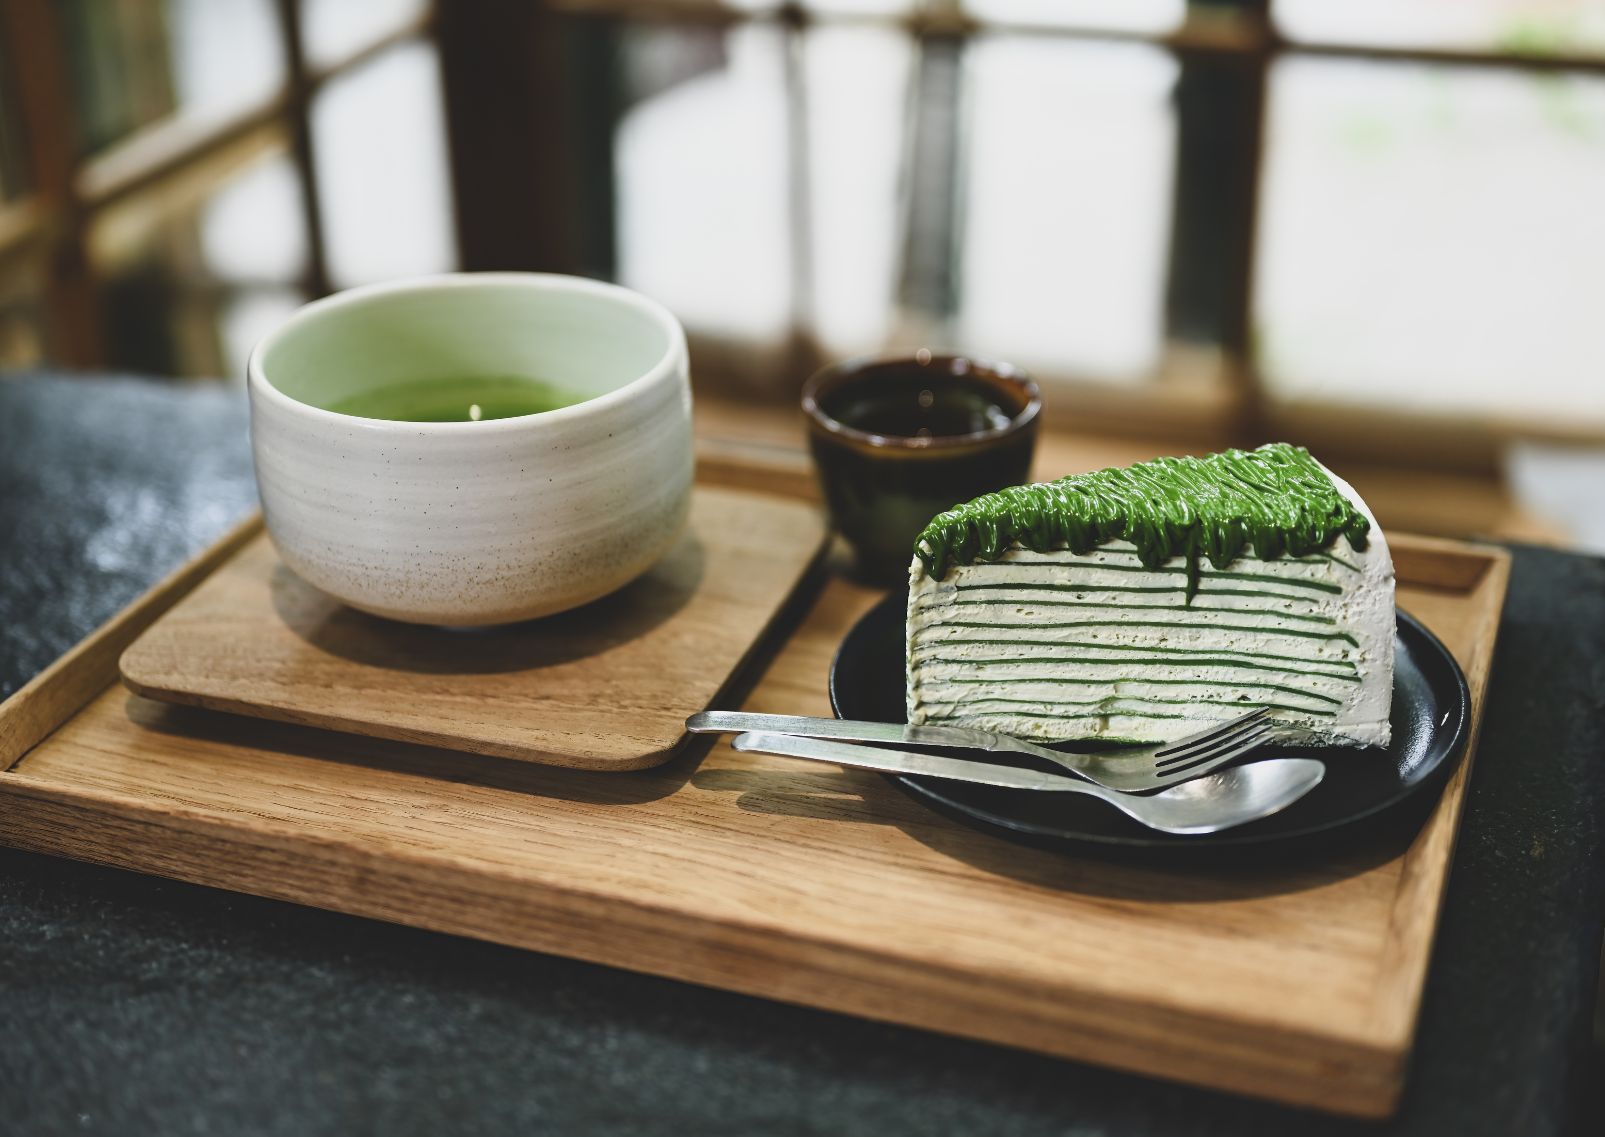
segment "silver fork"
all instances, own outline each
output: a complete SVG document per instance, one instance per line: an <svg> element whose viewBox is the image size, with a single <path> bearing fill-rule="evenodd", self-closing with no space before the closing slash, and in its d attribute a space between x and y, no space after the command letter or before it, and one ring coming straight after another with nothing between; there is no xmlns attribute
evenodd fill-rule
<svg viewBox="0 0 1605 1137"><path fill-rule="evenodd" d="M1173 742L1157 745L1127 747L1101 752L1060 751L1004 734L952 726L913 725L728 711L706 711L688 717L685 728L692 733L731 733L752 731L805 737L907 745L951 747L1025 756L1046 761L1104 787L1128 793L1141 793L1162 789L1209 773L1272 739L1278 726L1269 719L1270 709L1262 707Z"/></svg>

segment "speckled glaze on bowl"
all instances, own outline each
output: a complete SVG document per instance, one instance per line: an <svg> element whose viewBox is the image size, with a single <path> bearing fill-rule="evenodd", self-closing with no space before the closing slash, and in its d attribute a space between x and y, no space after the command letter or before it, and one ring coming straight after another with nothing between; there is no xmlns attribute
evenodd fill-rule
<svg viewBox="0 0 1605 1137"><path fill-rule="evenodd" d="M267 529L284 562L305 580L356 609L401 621L458 626L501 624L555 613L595 600L638 577L674 545L688 514L693 466L687 352L683 330L667 309L629 290L583 279L541 274L496 273L437 276L355 289L305 306L255 348L248 367L253 455ZM328 411L326 405L383 386L433 379L508 375L541 378L588 398L578 404L538 414L480 422L417 423L363 418Z"/></svg>

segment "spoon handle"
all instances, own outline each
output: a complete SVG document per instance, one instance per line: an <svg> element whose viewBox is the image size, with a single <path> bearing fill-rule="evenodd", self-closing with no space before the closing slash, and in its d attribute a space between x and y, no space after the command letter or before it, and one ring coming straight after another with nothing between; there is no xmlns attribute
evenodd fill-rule
<svg viewBox="0 0 1605 1137"><path fill-rule="evenodd" d="M894 774L922 775L957 781L1014 789L1082 793L1110 800L1111 792L1074 777L952 758L790 735L751 732L738 735L731 743L734 750L814 760Z"/></svg>

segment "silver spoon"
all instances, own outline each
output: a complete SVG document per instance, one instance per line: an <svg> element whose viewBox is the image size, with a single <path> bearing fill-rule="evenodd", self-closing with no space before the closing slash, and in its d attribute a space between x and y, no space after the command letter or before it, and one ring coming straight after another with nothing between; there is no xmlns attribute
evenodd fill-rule
<svg viewBox="0 0 1605 1137"><path fill-rule="evenodd" d="M1160 789L1209 773L1288 731L1287 725L1271 721L1269 708L1261 707L1166 744L1128 746L1097 752L1060 751L1000 733L943 725L915 725L718 710L695 713L685 721L690 733L736 733L744 731L850 741L944 747L1021 755L1044 760L1107 788L1135 794Z"/></svg>
<svg viewBox="0 0 1605 1137"><path fill-rule="evenodd" d="M731 743L734 750L813 760L895 774L926 776L1012 789L1083 794L1099 798L1151 829L1178 835L1207 834L1238 826L1276 813L1304 796L1324 778L1323 762L1309 758L1277 758L1248 763L1196 778L1153 794L1140 796L1110 790L1075 777L938 756L795 736L749 732L738 735Z"/></svg>

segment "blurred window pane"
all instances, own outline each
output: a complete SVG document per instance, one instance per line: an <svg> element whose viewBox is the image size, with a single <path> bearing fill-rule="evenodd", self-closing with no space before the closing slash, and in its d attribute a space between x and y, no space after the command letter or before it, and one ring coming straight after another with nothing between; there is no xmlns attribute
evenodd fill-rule
<svg viewBox="0 0 1605 1137"><path fill-rule="evenodd" d="M294 165L287 156L279 155L259 162L219 188L199 209L198 222L202 256L210 274L224 280L259 283L296 284L305 276L308 252L299 185Z"/></svg>
<svg viewBox="0 0 1605 1137"><path fill-rule="evenodd" d="M910 13L921 4L924 0L803 0L802 7L809 11L829 15L896 16ZM757 13L772 13L782 6L777 0L725 0L730 8Z"/></svg>
<svg viewBox="0 0 1605 1137"><path fill-rule="evenodd" d="M303 300L298 280L304 275L307 243L297 181L290 160L280 152L269 152L197 197L187 193L132 198L99 212L89 233L89 250L95 271L101 278L101 302L109 366L161 374L241 377L251 344Z"/></svg>
<svg viewBox="0 0 1605 1137"><path fill-rule="evenodd" d="M79 142L85 152L93 152L173 112L176 102L162 8L107 4L96 0L69 0L60 10L64 38L67 43L74 102L79 120Z"/></svg>
<svg viewBox="0 0 1605 1137"><path fill-rule="evenodd" d="M967 54L967 135L958 332L964 350L1053 372L1112 379L1144 379L1157 367L1163 336L1163 298L1173 179L1175 124L1171 99L1178 68L1169 54L1146 46L994 35L975 40Z"/></svg>
<svg viewBox="0 0 1605 1137"><path fill-rule="evenodd" d="M781 32L771 24L750 24L722 32L705 29L642 26L626 30L624 44L625 87L642 89L646 78L675 72L674 62L706 57L694 72L636 103L621 119L615 141L618 274L621 282L647 293L671 308L691 329L759 340L779 340L790 330L791 306L787 171L787 117L784 99Z"/></svg>
<svg viewBox="0 0 1605 1137"><path fill-rule="evenodd" d="M1373 46L1503 51L1533 53L1591 53L1605 49L1605 0L1343 0L1275 0L1272 17L1282 32L1295 41Z"/></svg>
<svg viewBox="0 0 1605 1137"><path fill-rule="evenodd" d="M1186 17L1186 0L962 0L967 13L983 21L1013 22L1022 24L1150 33L1162 33L1175 30Z"/></svg>
<svg viewBox="0 0 1605 1137"><path fill-rule="evenodd" d="M254 286L228 290L221 295L215 314L224 376L243 381L250 352L261 339L281 325L307 298L299 289L267 286Z"/></svg>
<svg viewBox="0 0 1605 1137"><path fill-rule="evenodd" d="M813 294L810 304L815 336L831 355L867 354L882 349L893 330L902 228L899 177L905 147L904 124L913 51L909 37L897 30L858 25L821 25L805 34L803 60L811 216Z"/></svg>
<svg viewBox="0 0 1605 1137"><path fill-rule="evenodd" d="M331 63L361 49L417 20L427 11L429 0L301 0L303 40L307 57L315 64Z"/></svg>
<svg viewBox="0 0 1605 1137"><path fill-rule="evenodd" d="M805 7L817 12L832 14L895 16L906 14L914 10L918 5L919 0L808 0Z"/></svg>
<svg viewBox="0 0 1605 1137"><path fill-rule="evenodd" d="M167 0L175 92L180 109L186 113L224 116L265 102L277 93L285 78L285 67L273 0Z"/></svg>
<svg viewBox="0 0 1605 1137"><path fill-rule="evenodd" d="M401 276L449 271L456 263L438 58L431 44L415 41L396 46L370 62L331 81L319 94L312 107L312 128L331 279L338 288Z"/></svg>
<svg viewBox="0 0 1605 1137"><path fill-rule="evenodd" d="M159 3L109 3L104 0L69 0L60 10L80 123L80 141L85 152L95 152L174 113L210 118L225 117L266 101L281 87L285 71L272 0L165 0Z"/></svg>
<svg viewBox="0 0 1605 1137"><path fill-rule="evenodd" d="M1255 304L1256 338L1269 385L1280 394L1420 410L1565 416L1605 425L1605 384L1599 379L1605 334L1599 299L1605 286L1605 78L1482 69L1296 59L1279 63L1272 75Z"/></svg>

